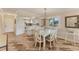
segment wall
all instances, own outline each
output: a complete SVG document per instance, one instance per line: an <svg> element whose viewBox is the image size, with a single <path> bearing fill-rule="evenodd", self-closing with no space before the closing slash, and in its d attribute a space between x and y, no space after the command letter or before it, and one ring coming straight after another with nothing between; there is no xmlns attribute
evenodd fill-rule
<svg viewBox="0 0 79 59"><path fill-rule="evenodd" d="M32 30L36 30L39 28L39 27L40 26L44 25L42 24L43 20L42 22L39 18L33 17L35 18L31 17L26 18L28 17L27 16L23 17L25 16L20 16L18 15L16 19L16 35L19 35L25 33L25 26L26 28L27 33L26 31L27 34L28 32L28 35L32 34ZM25 22L31 22L32 21L33 24L39 23L39 25L39 26L38 25L34 25L28 26L25 25ZM27 21L24 20L25 18L26 20ZM32 20L30 20L31 18ZM28 21L29 19L30 21ZM35 29L35 28L36 28L37 29Z"/></svg>
<svg viewBox="0 0 79 59"><path fill-rule="evenodd" d="M14 32L14 24L15 20L14 16L10 15L4 15L4 26L5 32Z"/></svg>
<svg viewBox="0 0 79 59"><path fill-rule="evenodd" d="M73 11L75 12L69 11L71 12L65 13L62 15L60 15L62 21L61 24L61 28L66 29L75 30L73 31L79 30L78 28L65 28L65 17L68 16L79 15L79 11Z"/></svg>
<svg viewBox="0 0 79 59"><path fill-rule="evenodd" d="M5 23L6 21L8 22L7 17L9 19L9 16L12 21L9 21L10 25L14 26L12 28L14 33L15 32L15 25L13 24L14 23L17 15L16 14L12 14L12 13L5 13L5 12L0 12L1 18L3 19L1 20L1 24L3 24L1 25L2 27L1 27L1 31L2 33L5 33ZM14 28L13 28L14 27Z"/></svg>
<svg viewBox="0 0 79 59"><path fill-rule="evenodd" d="M24 26L25 28L23 17L19 16L21 17L17 16L16 21L16 35L19 35L24 33Z"/></svg>
<svg viewBox="0 0 79 59"><path fill-rule="evenodd" d="M65 13L60 15L61 20L60 31L58 31L62 33L58 33L62 35L60 36L65 39L71 39L66 37L71 37L72 39L70 40L75 40L75 41L79 42L79 28L65 28L65 17L68 16L79 15L79 11L69 11L71 12L67 12ZM69 33L72 31L74 33ZM67 33L69 34L66 34ZM76 39L74 39L74 38L75 38Z"/></svg>
<svg viewBox="0 0 79 59"><path fill-rule="evenodd" d="M2 18L0 14L0 35L2 32Z"/></svg>
<svg viewBox="0 0 79 59"><path fill-rule="evenodd" d="M5 20L10 23L10 25L14 26L13 24L6 20L6 18L4 19L4 15L10 15L10 16L14 16L14 17L12 17L12 19L11 19L12 21L11 22L13 22L15 20L15 17L16 15L15 14L11 14L11 13L3 13L3 12L0 12L0 47L2 47L6 45L6 35L4 34L5 33L5 23L4 22ZM15 31L14 28L12 27L13 30ZM13 19L14 18L14 19Z"/></svg>

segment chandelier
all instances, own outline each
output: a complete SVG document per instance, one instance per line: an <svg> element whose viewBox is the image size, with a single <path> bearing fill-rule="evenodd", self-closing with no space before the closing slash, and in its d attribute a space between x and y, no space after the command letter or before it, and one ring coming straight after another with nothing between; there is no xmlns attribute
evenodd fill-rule
<svg viewBox="0 0 79 59"><path fill-rule="evenodd" d="M46 21L47 11L46 13L47 9L45 7L44 9L44 26L46 26Z"/></svg>

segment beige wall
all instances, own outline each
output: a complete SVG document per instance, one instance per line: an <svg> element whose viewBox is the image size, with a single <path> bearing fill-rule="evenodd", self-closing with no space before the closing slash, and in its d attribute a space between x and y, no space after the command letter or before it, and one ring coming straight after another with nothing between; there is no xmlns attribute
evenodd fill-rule
<svg viewBox="0 0 79 59"><path fill-rule="evenodd" d="M65 12L62 14L52 15L54 16L58 16L60 18L60 22L58 34L58 37L65 39L72 40L75 38L78 43L79 41L79 28L65 28L65 17L68 16L79 15L79 11L73 11L75 12L69 11L71 12L66 12L65 14ZM67 35L70 34L71 31L74 33L71 33L71 35ZM47 19L47 21L48 21L48 20ZM48 23L47 24L48 26ZM66 33L67 33L67 34L66 35ZM75 34L75 35L74 36L74 34Z"/></svg>
<svg viewBox="0 0 79 59"><path fill-rule="evenodd" d="M11 32L15 32L17 30L15 28L17 26L15 25L15 21L16 21L16 14L4 14L4 21L8 22L10 25L12 30ZM7 19L10 19L10 20L7 20ZM7 21L6 20L7 20ZM9 22L8 22L9 21ZM5 24L6 24L6 23Z"/></svg>
<svg viewBox="0 0 79 59"><path fill-rule="evenodd" d="M56 14L51 16L58 16L59 17L61 21L60 22L59 28L61 28L61 29L67 29L65 28L65 16L79 15L79 11L74 11L74 12L73 11L67 12L66 13L64 12L63 14ZM2 32L4 32L4 28L5 26L4 26L4 15L10 15L10 16L14 16L14 21L17 15L16 14L12 14L12 13L4 13L2 12L2 13L0 13L1 16L0 16L0 19L2 17ZM29 16L30 15L29 13L26 14L26 16ZM74 30L78 30L78 29L75 29L73 28ZM34 15L31 15L31 16L34 16ZM1 32L1 29L0 29L0 32ZM0 26L1 26L1 23ZM28 14L29 14L29 15ZM20 16L21 16L21 15ZM0 21L1 21L1 20ZM48 23L47 23L48 24ZM15 26L15 25L14 25Z"/></svg>
<svg viewBox="0 0 79 59"><path fill-rule="evenodd" d="M6 13L0 12L0 16L1 14L0 18L2 18L0 21L1 21L0 24L1 22L1 27L0 28L2 33L6 32L5 31L5 21L7 21L8 22L7 18L11 17L9 18L13 20L8 23L10 23L10 25L16 26L13 24L16 18L16 14ZM13 23L12 24L12 22L13 22ZM14 28L15 28L15 27L14 26ZM14 29L14 31L15 31L15 30Z"/></svg>
<svg viewBox="0 0 79 59"><path fill-rule="evenodd" d="M79 11L73 11L75 12L70 11L70 12L62 14L63 15L60 15L62 21L61 22L61 28L65 29L64 28L66 29L65 26L65 17L68 16L79 15ZM79 30L79 28L70 28L70 30Z"/></svg>
<svg viewBox="0 0 79 59"><path fill-rule="evenodd" d="M73 40L75 38L77 42L79 42L79 28L65 28L65 18L67 16L79 15L79 11L72 12L72 11L65 13L64 14L56 15L59 16L60 18L62 20L60 21L61 22L59 26L59 32L58 32L60 38L67 39L69 40L70 39L70 40ZM71 33L72 35L66 35L66 33L70 34L71 30L73 33ZM69 37L71 37L71 38L67 38L67 36ZM63 34L63 33L65 33ZM74 38L72 39L72 38ZM73 36L72 35L73 35ZM72 37L71 36L72 36Z"/></svg>
<svg viewBox="0 0 79 59"><path fill-rule="evenodd" d="M6 18L8 17L6 17L4 18L4 15L6 15L7 16L8 15L8 16L12 16L10 18L12 18L12 21L9 22L10 23L10 25L13 25L14 26L12 22L15 21L15 17L17 16L15 14L10 14L10 13L3 13L3 12L0 12L0 47L5 46L6 45L6 35L5 34L2 34L6 32L4 30L5 30L5 24L4 21L8 21ZM11 23L10 22L11 22Z"/></svg>
<svg viewBox="0 0 79 59"><path fill-rule="evenodd" d="M13 15L4 15L4 26L5 32L14 32L14 25L15 19Z"/></svg>
<svg viewBox="0 0 79 59"><path fill-rule="evenodd" d="M2 18L0 14L0 35L2 32Z"/></svg>
<svg viewBox="0 0 79 59"><path fill-rule="evenodd" d="M59 14L53 15L51 16L58 16L60 19L60 23L59 28L63 29L67 29L65 27L65 17L68 16L79 15L79 11L70 11L68 12L64 12L63 14ZM77 30L79 29L73 28L70 29ZM48 19L46 24L48 25Z"/></svg>

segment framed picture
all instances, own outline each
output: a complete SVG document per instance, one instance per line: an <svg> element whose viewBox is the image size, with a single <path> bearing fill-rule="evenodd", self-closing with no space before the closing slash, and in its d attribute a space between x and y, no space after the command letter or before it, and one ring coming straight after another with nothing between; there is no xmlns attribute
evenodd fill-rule
<svg viewBox="0 0 79 59"><path fill-rule="evenodd" d="M60 19L57 17L53 17L49 19L49 26L57 27L59 25Z"/></svg>
<svg viewBox="0 0 79 59"><path fill-rule="evenodd" d="M70 28L79 28L79 15L74 15L76 16L69 16L65 17L65 27Z"/></svg>

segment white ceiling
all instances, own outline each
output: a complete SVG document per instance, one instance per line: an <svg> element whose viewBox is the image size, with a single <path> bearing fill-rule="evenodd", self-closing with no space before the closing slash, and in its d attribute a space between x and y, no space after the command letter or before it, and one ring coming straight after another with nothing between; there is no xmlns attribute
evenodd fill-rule
<svg viewBox="0 0 79 59"><path fill-rule="evenodd" d="M35 16L34 15L38 16L36 15L43 16L44 14L44 8L3 8L2 10L5 12L16 13L24 15L28 15L27 14L31 15ZM46 13L47 11L47 16L50 16L56 14L60 14L72 11L78 11L79 9L79 8L47 8Z"/></svg>

